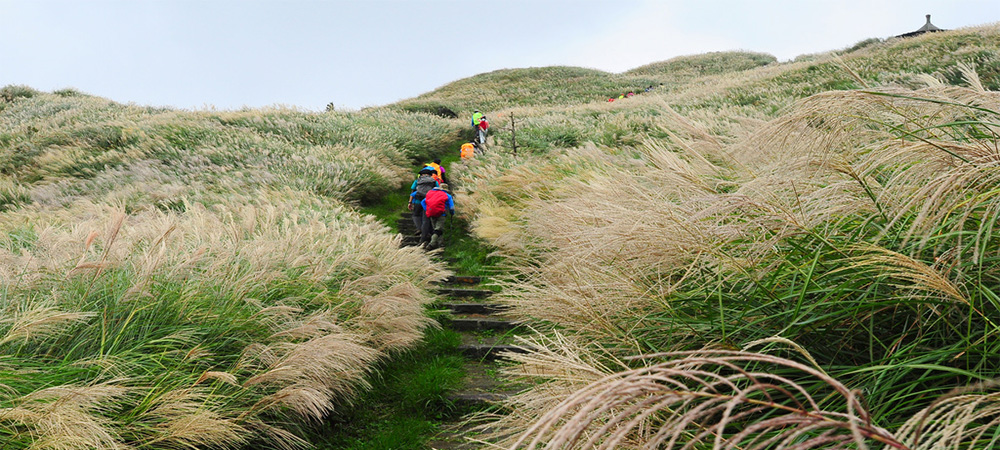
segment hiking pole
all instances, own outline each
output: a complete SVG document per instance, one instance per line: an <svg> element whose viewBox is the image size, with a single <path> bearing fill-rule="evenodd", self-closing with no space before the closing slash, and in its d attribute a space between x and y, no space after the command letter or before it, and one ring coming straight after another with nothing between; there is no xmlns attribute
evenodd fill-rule
<svg viewBox="0 0 1000 450"><path fill-rule="evenodd" d="M448 233L452 232L453 228L451 224L452 220L453 214L449 214L448 217L446 225L446 230ZM444 235L442 235L442 247L446 246L445 245L444 239Z"/></svg>

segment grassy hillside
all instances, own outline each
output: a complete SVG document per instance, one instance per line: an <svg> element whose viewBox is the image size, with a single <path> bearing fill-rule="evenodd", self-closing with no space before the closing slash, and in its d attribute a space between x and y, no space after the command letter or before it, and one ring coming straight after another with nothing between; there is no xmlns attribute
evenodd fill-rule
<svg viewBox="0 0 1000 450"><path fill-rule="evenodd" d="M495 132L497 150L457 170L476 213L475 231L499 247L519 272L503 290L513 316L531 322L540 334L528 343L540 351L518 357L509 374L537 386L508 401L502 425L528 433L499 439L504 446L532 441L579 448L660 448L672 440L702 448L767 442L766 448L884 445L895 448L927 448L945 444L987 449L996 432L994 379L1000 377L997 346L1000 320L996 183L1000 98L996 93L1000 27L990 26L868 44L839 54L811 55L792 62L693 78L687 83L611 103L587 100L571 105L508 106L490 116L518 116L519 158L505 152L508 136Z"/></svg>
<svg viewBox="0 0 1000 450"><path fill-rule="evenodd" d="M762 54L735 52L683 57L617 74L567 67L502 70L461 80L409 101L355 113L308 113L287 109L191 112L119 104L70 90L44 94L18 85L0 89L0 381L0 439L7 448L218 448L302 446L301 427L357 399L369 372L386 354L415 344L428 324L429 283L446 273L416 249L402 249L387 228L356 211L408 182L409 163L452 148L474 107L494 118L490 151L449 169L461 186L459 207L512 267L501 299L537 332L507 374L534 387L504 403L496 443L516 447L530 440L568 448L661 448L673 440L693 447L852 448L881 444L893 448L988 448L999 431L996 419L1000 312L997 219L1000 28L992 26L932 34L906 40L866 41L842 52L808 55L784 64ZM609 103L607 97L650 85L657 89ZM511 155L510 114L517 118L518 157Z"/></svg>
<svg viewBox="0 0 1000 450"><path fill-rule="evenodd" d="M671 80L686 79L737 72L752 69L770 64L776 63L777 59L773 56L768 54L749 52L713 52L705 54L678 57L665 61L645 65L625 72L625 75L663 77Z"/></svg>
<svg viewBox="0 0 1000 450"><path fill-rule="evenodd" d="M671 108L697 120L719 139L728 139L745 133L748 124L770 120L799 99L822 92L889 85L909 87L927 86L928 76L949 85L963 82L958 63L974 66L985 89L1000 88L1000 57L992 50L995 33L990 30L959 30L948 33L946 40L931 34L905 40L866 41L843 51L802 56L792 63L775 64L769 55L746 52L727 52L677 58L664 62L651 64L617 75L589 69L560 67L501 70L460 80L423 95L390 106L404 110L432 112L444 108L466 119L475 107L490 115L499 146L511 149L510 114L523 123L515 125L524 132L517 138L519 149L525 152L544 152L553 148L573 147L585 142L614 147L633 144L649 135L659 139L667 137L656 129L657 118L664 109L649 103L668 102ZM656 87L651 95L643 93L624 102L607 103L608 98L632 90L640 92L649 84Z"/></svg>
<svg viewBox="0 0 1000 450"><path fill-rule="evenodd" d="M417 249L400 249L398 238L372 217L357 213L350 205L372 201L408 182L410 160L423 158L455 140L456 126L437 117L378 110L352 114L265 110L187 112L120 104L72 91L45 93L10 85L0 91L0 331L0 385L0 440L5 448L291 448L309 446L301 437L302 426L350 403L366 386L367 373L388 353L414 345L431 322L423 307L432 300L429 283L447 273Z"/></svg>
<svg viewBox="0 0 1000 450"><path fill-rule="evenodd" d="M403 110L432 112L441 106L463 114L477 108L483 110L496 110L520 106L565 106L604 100L631 91L640 92L649 86L660 87L660 83L666 83L668 88L700 76L741 71L775 62L775 58L769 55L745 52L726 52L676 58L665 62L648 65L618 75L593 69L560 66L522 69L505 69L478 75L450 83L436 90L392 105Z"/></svg>

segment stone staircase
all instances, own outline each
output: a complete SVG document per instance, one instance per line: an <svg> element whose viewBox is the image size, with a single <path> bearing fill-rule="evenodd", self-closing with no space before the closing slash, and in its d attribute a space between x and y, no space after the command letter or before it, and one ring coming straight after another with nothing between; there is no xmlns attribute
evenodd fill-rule
<svg viewBox="0 0 1000 450"><path fill-rule="evenodd" d="M441 319L442 325L457 331L462 335L462 343L458 349L466 359L464 387L449 396L453 404L460 412L466 413L483 410L517 391L516 387L503 383L496 374L504 363L503 354L507 352L526 352L524 348L512 344L513 338L519 330L519 324L497 315L507 310L507 306L490 302L490 297L494 295L495 291L479 288L484 281L481 277L465 276L454 276L439 283L438 292L442 300L436 306L451 313ZM429 448L442 450L447 449L463 450L480 448L482 446L464 439L472 433L471 426L459 420L449 424L428 444ZM402 245L419 245L419 238L408 212L402 214L398 222L400 232L403 237Z"/></svg>

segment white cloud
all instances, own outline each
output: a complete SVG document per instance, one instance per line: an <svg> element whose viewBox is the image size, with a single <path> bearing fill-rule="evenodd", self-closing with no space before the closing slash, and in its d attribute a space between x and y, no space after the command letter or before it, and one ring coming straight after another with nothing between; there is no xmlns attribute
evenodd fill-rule
<svg viewBox="0 0 1000 450"><path fill-rule="evenodd" d="M566 57L573 64L615 72L621 72L654 62L668 59L678 56L715 51L740 49L739 42L726 36L685 30L679 25L684 18L677 13L679 2L646 1L639 7L628 11L622 16L609 19L606 27L580 38L571 48Z"/></svg>

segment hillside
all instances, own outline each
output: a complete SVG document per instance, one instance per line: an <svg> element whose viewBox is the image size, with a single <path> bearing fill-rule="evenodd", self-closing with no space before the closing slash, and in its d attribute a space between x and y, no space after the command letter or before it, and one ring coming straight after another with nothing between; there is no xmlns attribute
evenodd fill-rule
<svg viewBox="0 0 1000 450"><path fill-rule="evenodd" d="M563 66L499 70L455 81L431 92L395 104L390 106L409 111L433 112L442 106L454 111L470 111L475 108L493 110L517 106L564 106L603 100L631 91L640 92L649 86L659 87L661 83L667 83L672 87L700 76L741 71L775 62L773 56L744 52L728 52L675 58L669 61L648 65L620 74L614 74L592 69Z"/></svg>
<svg viewBox="0 0 1000 450"><path fill-rule="evenodd" d="M357 399L381 361L416 344L432 321L424 310L434 299L432 282L448 275L442 263L414 248L400 248L400 237L357 207L379 203L411 180L412 164L451 150L466 132L469 111L478 107L494 120L487 153L449 167L461 212L504 261L496 297L530 335L503 375L526 389L483 417L490 424L475 438L518 449L532 440L560 448L664 448L676 443L694 448L937 448L989 448L1000 429L995 381L1000 377L1000 236L997 232L1000 114L1000 26L984 26L897 40L867 40L841 52L818 53L781 64L763 53L733 52L686 56L615 74L574 67L506 69L459 80L416 98L359 112L310 113L287 109L188 111L120 104L71 90L43 93L21 85L0 88L0 353L5 361L0 373L0 439L7 448L306 448L304 429ZM609 103L608 97L652 85L655 89ZM518 154L514 156L509 116L516 117Z"/></svg>
<svg viewBox="0 0 1000 450"><path fill-rule="evenodd" d="M629 91L641 92L645 86L654 85L655 99L668 101L673 109L695 115L700 111L713 116L715 134L725 138L739 131L730 129L735 121L772 119L784 108L803 98L820 92L889 85L913 87L925 85L927 74L946 84L961 83L963 76L956 63L973 64L984 87L991 90L1000 87L1000 57L992 50L995 33L989 28L958 30L948 33L948 39L935 38L934 34L903 40L867 40L842 51L805 55L790 63L777 63L768 55L746 52L727 52L685 57L648 65L618 75L589 69L561 67L501 70L457 81L431 92L389 106L404 110L432 112L444 108L466 118L476 107L494 118L494 125L508 128L510 112L525 119L525 134L517 142L525 151L544 150L553 146L572 147L584 142L613 146L634 143L633 135L652 133L653 137L664 138L643 119L633 123L620 116L647 117L657 109L646 111L643 102L606 104L607 98ZM740 110L720 116L715 112L735 109ZM509 139L500 141L502 146L510 147ZM498 139L505 139L506 134L497 134Z"/></svg>
<svg viewBox="0 0 1000 450"><path fill-rule="evenodd" d="M1000 234L996 233L997 136L1000 119L998 26L985 26L881 42L867 41L845 51L803 56L796 61L683 78L667 88L608 103L599 92L570 104L527 105L519 98L486 115L517 117L518 158L510 155L510 128L495 131L494 151L458 169L467 201L475 210L475 231L498 247L516 269L502 294L513 318L531 323L538 335L524 344L538 351L517 356L507 375L535 387L504 402L508 414L492 426L509 434L494 436L501 447L520 448L532 441L570 448L661 448L675 443L700 448L824 448L828 445L927 448L939 445L989 449L988 437L999 431L995 417L996 391L988 381L1000 377L997 355ZM460 109L466 100L437 94L443 105ZM667 62L636 70L650 77Z"/></svg>
<svg viewBox="0 0 1000 450"><path fill-rule="evenodd" d="M183 111L120 104L74 91L43 93L19 85L0 89L0 349L4 362L0 375L0 439L6 448L289 448L305 446L303 428L346 406L365 389L370 372L393 352L413 346L433 322L423 310L433 299L430 283L447 275L445 268L417 249L399 247L399 237L372 217L358 213L353 206L376 201L409 181L409 165L452 143L457 128L437 117L376 110L356 114L306 113L293 110Z"/></svg>

